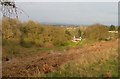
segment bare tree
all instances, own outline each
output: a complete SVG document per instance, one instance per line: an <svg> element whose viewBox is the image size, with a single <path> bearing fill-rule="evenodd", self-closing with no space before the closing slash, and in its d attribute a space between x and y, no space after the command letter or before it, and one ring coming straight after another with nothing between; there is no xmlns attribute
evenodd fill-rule
<svg viewBox="0 0 120 79"><path fill-rule="evenodd" d="M18 14L25 13L23 10L17 7L15 1L13 0L0 0L1 11L3 16L4 17L6 17L13 18L11 17L18 18ZM29 17L27 14L26 15Z"/></svg>
<svg viewBox="0 0 120 79"><path fill-rule="evenodd" d="M14 1L10 0L0 0L1 8L2 15L5 17L13 17L13 16L17 18L18 18L18 14L16 5Z"/></svg>

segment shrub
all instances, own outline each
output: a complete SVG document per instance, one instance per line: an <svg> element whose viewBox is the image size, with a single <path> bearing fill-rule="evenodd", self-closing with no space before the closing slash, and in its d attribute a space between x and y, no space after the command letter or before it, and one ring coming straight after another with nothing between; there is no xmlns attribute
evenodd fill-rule
<svg viewBox="0 0 120 79"><path fill-rule="evenodd" d="M35 45L41 47L44 45L43 41L39 39L35 39L34 42L35 40Z"/></svg>
<svg viewBox="0 0 120 79"><path fill-rule="evenodd" d="M78 29L76 36L76 37L80 37L82 33L80 29Z"/></svg>
<svg viewBox="0 0 120 79"><path fill-rule="evenodd" d="M23 40L22 38L20 42L21 46L28 48L33 46L34 44L34 43L31 39L27 38L23 38Z"/></svg>
<svg viewBox="0 0 120 79"><path fill-rule="evenodd" d="M98 24L96 24L91 26L90 26L86 28L85 35L86 40L87 39L96 40L103 40L107 38L108 36L108 28L106 26Z"/></svg>
<svg viewBox="0 0 120 79"><path fill-rule="evenodd" d="M109 28L109 31L115 31L116 29L117 28L113 25L112 24Z"/></svg>

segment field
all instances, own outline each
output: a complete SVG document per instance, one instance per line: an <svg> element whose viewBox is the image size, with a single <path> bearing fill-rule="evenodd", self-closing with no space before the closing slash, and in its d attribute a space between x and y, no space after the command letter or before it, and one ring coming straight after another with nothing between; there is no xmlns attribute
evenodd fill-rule
<svg viewBox="0 0 120 79"><path fill-rule="evenodd" d="M4 77L118 77L118 33L116 32L109 32L109 27L99 24L88 26L83 29L82 30L81 27L72 26L74 27L62 27L46 25L42 25L33 21L29 21L25 23L22 23L17 20L10 20L10 25L12 26L9 26L9 20L5 19L3 21L4 27L3 25L2 52L3 52L2 59L2 72ZM83 38L80 41L79 37ZM78 39L78 41L75 40Z"/></svg>
<svg viewBox="0 0 120 79"><path fill-rule="evenodd" d="M59 52L58 51L56 52L53 51L49 52L39 53L36 54L31 56L31 55L24 57L20 57L14 58L9 61L7 61L3 62L3 76L14 76L19 77L17 76L38 77L71 77L69 76L78 77L93 77L110 76L117 77L118 75L117 71L118 67L117 68L118 64L117 58L118 56L118 49L117 51L118 44L117 40L112 40L114 41L102 42L98 42L94 44L86 46L84 46L80 48L75 48Z"/></svg>
<svg viewBox="0 0 120 79"><path fill-rule="evenodd" d="M0 77L13 79L16 78L54 78L58 77L61 78L65 77L74 78L92 78L94 77L103 79L105 78L109 79L110 78L119 78L119 68L118 70L119 64L119 53L118 39L120 35L119 30L120 32L120 26L118 22L118 2L112 2L84 2L70 2L68 0L64 1L44 1L37 1L35 0L31 2L27 1L13 0L0 0L0 10L2 16L0 20L0 47L1 53L0 57L2 61L0 61L0 72Z"/></svg>

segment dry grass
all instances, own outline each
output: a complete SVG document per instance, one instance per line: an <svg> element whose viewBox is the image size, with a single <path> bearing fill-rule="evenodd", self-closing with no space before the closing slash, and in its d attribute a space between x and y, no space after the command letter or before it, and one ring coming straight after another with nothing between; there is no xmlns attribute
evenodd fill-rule
<svg viewBox="0 0 120 79"><path fill-rule="evenodd" d="M39 53L35 55L29 56L19 59L17 59L17 58L3 64L4 66L3 71L4 69L4 76L15 76L36 77L45 77L43 76L52 77L68 77L66 76L73 77L81 77L86 76L88 77L101 76L101 74L105 74L110 75L110 74L112 71L112 76L116 76L115 68L116 66L117 68L116 62L118 54L117 51L117 40L112 40L114 41L101 42L97 42L93 44L82 46L84 47L78 48L72 48L68 50L67 50L63 53L59 52L45 53ZM108 70L104 70L104 66L106 69ZM113 64L110 64L112 60L112 62ZM115 63L114 64L113 62L115 61ZM114 67L112 67L113 65ZM110 72L108 72L109 70ZM109 62L110 60L110 63Z"/></svg>
<svg viewBox="0 0 120 79"><path fill-rule="evenodd" d="M108 76L106 77L113 76L118 76L118 75L117 71L114 70L117 70L117 62L118 64L117 59L118 56L117 49L115 48L111 49L98 52L90 52L83 54L79 57L79 59L71 61L67 63L62 66L61 67L58 71L55 71L51 73L45 75L43 76L52 77L68 77L66 76L71 77L97 77ZM111 61L112 63L112 64L110 63Z"/></svg>

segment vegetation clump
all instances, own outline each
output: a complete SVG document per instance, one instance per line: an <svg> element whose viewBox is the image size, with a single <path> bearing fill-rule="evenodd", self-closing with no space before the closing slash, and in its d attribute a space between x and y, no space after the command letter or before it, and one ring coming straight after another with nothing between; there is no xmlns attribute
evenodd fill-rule
<svg viewBox="0 0 120 79"><path fill-rule="evenodd" d="M91 40L98 40L96 41L101 40L105 40L108 36L108 30L107 26L102 25L98 24L94 24L96 25L92 25L86 29L85 34L85 38Z"/></svg>

